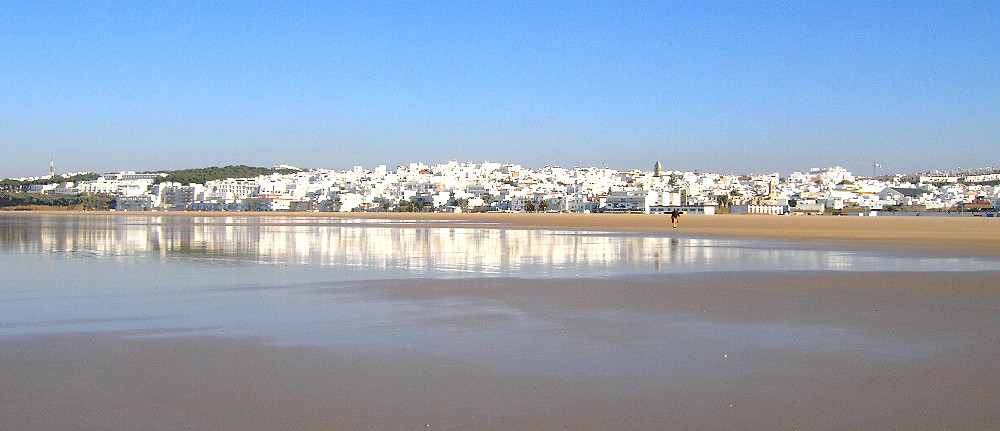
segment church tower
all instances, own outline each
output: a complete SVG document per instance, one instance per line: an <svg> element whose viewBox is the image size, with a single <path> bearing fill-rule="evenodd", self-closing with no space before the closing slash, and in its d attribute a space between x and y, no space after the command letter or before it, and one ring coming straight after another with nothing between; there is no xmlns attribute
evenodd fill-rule
<svg viewBox="0 0 1000 431"><path fill-rule="evenodd" d="M658 177L662 176L662 167L659 161L656 161L655 165L654 166L654 177Z"/></svg>

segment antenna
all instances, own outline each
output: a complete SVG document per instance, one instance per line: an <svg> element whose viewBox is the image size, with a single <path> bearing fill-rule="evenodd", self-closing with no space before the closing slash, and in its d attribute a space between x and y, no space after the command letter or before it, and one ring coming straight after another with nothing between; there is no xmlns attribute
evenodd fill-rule
<svg viewBox="0 0 1000 431"><path fill-rule="evenodd" d="M54 163L54 158L52 157L50 157L50 166L49 173L50 177L54 177L55 176Z"/></svg>

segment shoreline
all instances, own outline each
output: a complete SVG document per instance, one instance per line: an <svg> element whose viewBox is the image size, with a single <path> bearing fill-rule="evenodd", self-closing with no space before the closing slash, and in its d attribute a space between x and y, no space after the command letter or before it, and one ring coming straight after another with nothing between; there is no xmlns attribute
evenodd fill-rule
<svg viewBox="0 0 1000 431"><path fill-rule="evenodd" d="M406 222L406 226L435 227L465 227L477 223L516 229L544 229L672 234L689 237L730 238L783 241L870 250L890 250L959 257L1000 257L1000 219L976 217L885 217L736 215L683 215L678 229L671 228L668 215L630 214L479 213L324 213L302 212L279 213L241 212L138 212L41 211L37 212L3 212L18 216L78 216L82 215L131 217L237 217L266 219L295 218L323 218L347 220L371 219ZM448 221L460 222L451 225Z"/></svg>

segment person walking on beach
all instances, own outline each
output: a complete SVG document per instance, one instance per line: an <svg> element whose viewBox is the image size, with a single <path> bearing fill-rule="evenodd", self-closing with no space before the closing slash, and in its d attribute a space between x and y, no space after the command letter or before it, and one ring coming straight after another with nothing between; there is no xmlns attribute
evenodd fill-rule
<svg viewBox="0 0 1000 431"><path fill-rule="evenodd" d="M676 208L671 211L671 220L673 227L673 228L677 228L679 223L680 214L679 210Z"/></svg>

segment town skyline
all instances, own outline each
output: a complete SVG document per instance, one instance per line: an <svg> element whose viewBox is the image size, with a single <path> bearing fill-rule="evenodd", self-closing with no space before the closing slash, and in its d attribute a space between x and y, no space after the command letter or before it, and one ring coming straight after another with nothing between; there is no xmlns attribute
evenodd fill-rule
<svg viewBox="0 0 1000 431"><path fill-rule="evenodd" d="M1000 170L1000 163L979 165L961 166L949 168L934 167L916 171L893 171L881 163L873 162L859 170L849 169L848 164L810 165L786 172L762 169L742 172L726 172L665 166L661 160L652 160L646 167L624 168L614 166L580 165L575 164L569 166L553 163L535 166L509 161L482 160L478 161L467 160L463 161L453 158L448 160L430 164L429 166L451 163L475 164L488 163L520 166L530 169L540 169L545 167L610 169L623 172L638 171L653 172L655 164L660 164L664 171L713 173L723 175L753 175L777 173L783 177L795 172L806 172L814 168L842 167L852 172L857 172L857 176L862 177L960 173L989 172ZM107 174L121 172L164 172L188 169L203 169L211 166L190 166L173 169L139 169L127 166L105 170L60 170L57 166L55 159L51 158L43 171L35 175L15 176L5 176L0 173L0 179L25 180L43 179L52 175L65 176L84 174ZM415 160L396 164L382 163L371 165L352 164L344 168L334 168L322 166L299 166L286 163L269 164L265 167L278 168L287 167L305 171L315 170L341 172L349 171L360 167L370 170L380 166L396 168L413 164L427 164L427 161ZM231 162L213 166L252 166L244 163ZM865 173L871 171L871 176Z"/></svg>
<svg viewBox="0 0 1000 431"><path fill-rule="evenodd" d="M562 212L663 213L675 211L712 215L719 207L725 212L744 212L768 214L899 211L995 211L1000 205L1000 171L976 169L958 174L892 175L877 177L857 176L840 166L813 168L783 176L778 173L742 175L664 169L658 161L651 170L620 171L612 168L547 166L535 169L519 165L490 162L477 163L452 161L433 165L416 162L391 168L382 164L369 169L357 165L352 170L300 169L289 165L270 168L232 166L161 172L120 171L116 173L76 175L70 178L52 177L42 181L5 182L4 206L58 205L122 211L299 211L322 212L388 211L451 212Z"/></svg>

